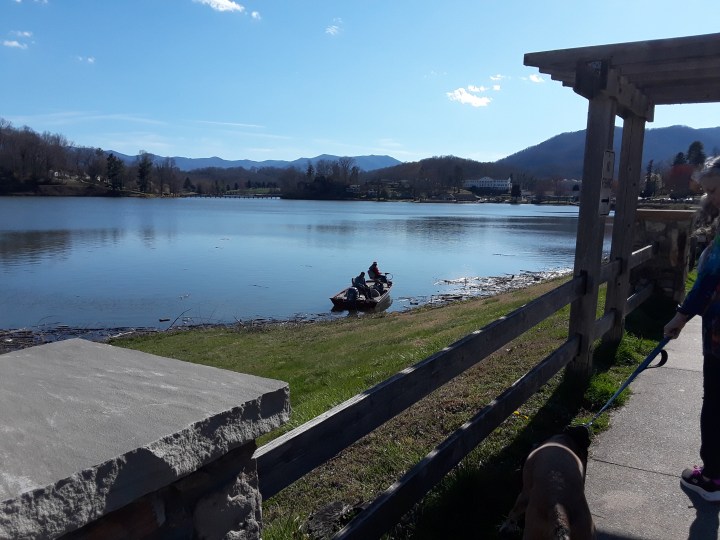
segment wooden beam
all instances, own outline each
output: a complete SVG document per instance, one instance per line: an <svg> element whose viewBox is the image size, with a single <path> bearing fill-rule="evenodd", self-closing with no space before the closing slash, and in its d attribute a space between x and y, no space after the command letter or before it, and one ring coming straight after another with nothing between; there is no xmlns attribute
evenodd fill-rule
<svg viewBox="0 0 720 540"><path fill-rule="evenodd" d="M612 236L610 259L625 262L612 280L608 282L605 307L605 314L614 314L616 318L612 329L605 339L609 342L619 342L623 335L625 309L630 283L630 266L627 262L631 256L634 240L634 228L638 198L642 175L642 158L645 130L645 119L634 116L624 120L619 169L618 188Z"/></svg>
<svg viewBox="0 0 720 540"><path fill-rule="evenodd" d="M440 444L421 461L377 498L345 527L334 536L332 540L365 540L369 538L379 538L394 525L399 522L401 517L468 454L521 405L571 360L577 351L579 340L575 338L567 341L553 353L536 366Z"/></svg>
<svg viewBox="0 0 720 540"><path fill-rule="evenodd" d="M582 384L586 383L592 371L591 352L597 303L606 213L601 208L601 194L607 189L602 185L608 182L608 174L612 178L612 165L610 171L606 171L608 153L612 153L615 115L615 101L601 94L589 101L583 172L583 187L581 195L576 244L574 272L575 277L586 276L587 288L584 295L571 304L570 325L570 335L579 334L581 341L578 356L569 366L568 374Z"/></svg>
<svg viewBox="0 0 720 540"><path fill-rule="evenodd" d="M591 61L597 59L606 59L615 67L627 64L640 64L651 63L660 59L664 61L680 61L720 57L720 33L676 38L622 43L539 52L524 54L524 65L547 69L561 69L568 66L573 66L579 61Z"/></svg>
<svg viewBox="0 0 720 540"><path fill-rule="evenodd" d="M626 304L626 309L625 316L633 311L649 298L652 294L654 290L654 284L650 283L629 297Z"/></svg>
<svg viewBox="0 0 720 540"><path fill-rule="evenodd" d="M611 69L608 75L608 83L605 91L608 96L616 100L617 104L617 114L624 118L633 116L641 118L652 122L654 113L654 106L645 93L639 90L636 86L631 83L615 69Z"/></svg>
<svg viewBox="0 0 720 540"><path fill-rule="evenodd" d="M690 87L683 86L679 87L664 87L661 89L648 89L648 94L654 103L658 105L679 104L704 103L709 103L720 102L720 88L714 87Z"/></svg>

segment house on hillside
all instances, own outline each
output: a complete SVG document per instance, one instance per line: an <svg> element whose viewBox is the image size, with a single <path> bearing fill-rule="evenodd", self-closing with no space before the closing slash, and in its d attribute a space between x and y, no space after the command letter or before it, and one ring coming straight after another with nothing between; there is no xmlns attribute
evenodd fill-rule
<svg viewBox="0 0 720 540"><path fill-rule="evenodd" d="M463 187L477 193L490 194L509 194L512 187L512 180L511 176L506 179L495 179L488 177L483 177L479 179L470 179L465 181Z"/></svg>

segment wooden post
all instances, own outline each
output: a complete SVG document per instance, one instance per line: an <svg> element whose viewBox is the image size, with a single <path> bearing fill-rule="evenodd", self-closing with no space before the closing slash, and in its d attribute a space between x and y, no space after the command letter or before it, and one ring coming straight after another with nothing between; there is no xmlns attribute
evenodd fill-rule
<svg viewBox="0 0 720 540"><path fill-rule="evenodd" d="M591 354L598 297L598 292L605 224L605 218L609 212L609 187L614 169L613 141L616 101L600 93L589 99L581 196L580 202L574 271L575 277L584 276L586 281L585 294L571 304L569 332L571 338L576 334L580 339L579 355L569 364L566 374L573 380L583 384L587 382L592 371Z"/></svg>
<svg viewBox="0 0 720 540"><path fill-rule="evenodd" d="M613 326L603 339L614 344L620 341L623 333L627 299L630 286L629 258L632 252L634 239L634 227L642 168L642 156L646 119L632 116L624 120L620 160L617 199L614 219L610 260L617 260L621 261L619 274L608 282L606 298L605 314L614 313L615 321Z"/></svg>

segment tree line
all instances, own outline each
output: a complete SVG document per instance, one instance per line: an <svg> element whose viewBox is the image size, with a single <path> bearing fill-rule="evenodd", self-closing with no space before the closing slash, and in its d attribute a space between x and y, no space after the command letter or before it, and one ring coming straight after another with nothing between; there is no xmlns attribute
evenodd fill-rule
<svg viewBox="0 0 720 540"><path fill-rule="evenodd" d="M449 156L441 156L369 172L360 170L352 157L342 157L336 160L317 160L302 170L294 167L224 168L207 168L181 172L171 158L160 158L141 150L131 163L100 148L73 146L63 135L46 132L38 133L26 126L17 129L8 121L0 118L0 194L27 193L46 193L49 186L73 188L68 194L135 194L168 195L195 194L223 195L229 192L259 191L279 193L290 198L339 199L388 196L388 184L396 184L404 197L425 197L460 189L466 179L481 176L507 177L512 171L506 167ZM532 180L516 172L519 182Z"/></svg>
<svg viewBox="0 0 720 540"><path fill-rule="evenodd" d="M295 167L207 168L188 171L180 171L171 158L160 158L142 150L130 162L100 148L78 147L70 144L64 136L45 132L40 134L27 127L17 128L0 117L0 194L27 193L46 193L46 186L70 186L77 189L63 194L116 194L179 195L196 194L221 195L229 193L275 193L290 198L330 199L377 198L427 198L460 191L466 180L487 177L499 179L512 177L513 190L549 193L563 178L539 178L511 166L500 163L484 163L452 156L438 156L372 171L361 171L351 157L310 162L304 170ZM646 170L644 196L650 196L663 192L682 197L693 190L689 180L692 170L706 158L702 143L695 140L686 151L676 155L669 170L664 167L660 170L650 162Z"/></svg>

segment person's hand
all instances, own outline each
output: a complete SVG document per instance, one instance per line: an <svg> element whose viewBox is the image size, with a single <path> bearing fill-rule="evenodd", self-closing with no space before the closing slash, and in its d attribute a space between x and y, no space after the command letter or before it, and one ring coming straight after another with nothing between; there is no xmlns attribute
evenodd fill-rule
<svg viewBox="0 0 720 540"><path fill-rule="evenodd" d="M663 330L664 337L668 338L675 339L679 336L681 332L688 320L688 316L684 314L680 313L676 313L674 317L666 324Z"/></svg>

